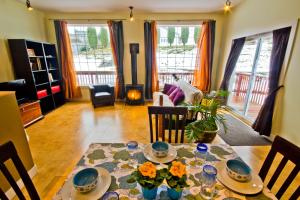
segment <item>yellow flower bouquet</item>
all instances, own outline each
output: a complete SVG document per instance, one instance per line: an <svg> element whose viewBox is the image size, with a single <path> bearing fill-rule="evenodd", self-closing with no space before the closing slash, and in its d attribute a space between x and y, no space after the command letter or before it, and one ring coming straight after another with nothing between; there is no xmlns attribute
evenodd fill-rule
<svg viewBox="0 0 300 200"><path fill-rule="evenodd" d="M163 181L164 180L163 169L159 170L157 170L155 165L151 162L146 162L139 166L138 166L137 170L134 171L131 175L127 182L131 183L137 181L143 188L152 189L159 186Z"/></svg>
<svg viewBox="0 0 300 200"><path fill-rule="evenodd" d="M186 166L182 163L178 161L173 161L168 167L168 171L166 176L166 180L170 188L171 188L177 191L177 192L181 192L183 189L184 188L189 186L186 181L187 181L187 179Z"/></svg>

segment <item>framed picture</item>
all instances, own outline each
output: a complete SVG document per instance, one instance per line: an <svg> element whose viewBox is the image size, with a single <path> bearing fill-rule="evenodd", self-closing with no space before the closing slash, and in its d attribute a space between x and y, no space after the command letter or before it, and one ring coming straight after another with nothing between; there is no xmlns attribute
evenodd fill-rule
<svg viewBox="0 0 300 200"><path fill-rule="evenodd" d="M42 70L41 62L39 58L37 58L37 62L38 70Z"/></svg>
<svg viewBox="0 0 300 200"><path fill-rule="evenodd" d="M54 81L53 77L51 73L48 73L49 81L52 82Z"/></svg>
<svg viewBox="0 0 300 200"><path fill-rule="evenodd" d="M34 49L27 49L28 56L36 56L35 53Z"/></svg>
<svg viewBox="0 0 300 200"><path fill-rule="evenodd" d="M30 66L33 71L40 70L38 69L38 65L36 61L37 60L34 60L30 59Z"/></svg>

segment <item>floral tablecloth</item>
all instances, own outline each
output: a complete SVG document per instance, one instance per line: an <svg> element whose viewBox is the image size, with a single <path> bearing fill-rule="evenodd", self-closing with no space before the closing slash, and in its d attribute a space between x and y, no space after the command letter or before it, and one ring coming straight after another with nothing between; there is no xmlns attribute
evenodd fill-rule
<svg viewBox="0 0 300 200"><path fill-rule="evenodd" d="M136 183L127 183L128 178L133 169L133 167L128 164L128 159L130 156L125 144L119 143L107 144L109 143L94 143L89 146L89 148L78 163L76 168L70 176L80 169L87 166L90 167L102 167L106 169L110 172L112 180L109 191L116 191L120 196L120 200L136 199L140 199L141 195L141 187ZM200 188L199 180L201 169L196 167L194 151L196 148L196 144L173 144L177 151L177 157L176 159L186 164L188 171L188 183L191 187L184 189L182 199L193 200L203 200L199 194ZM252 196L246 196L238 194L228 189L218 182L216 186L216 194L214 199L231 200L244 200L242 199L251 200L259 200L276 199L274 195L265 187L260 194ZM208 154L206 159L209 164L215 165L217 162L238 157L231 147L227 145L221 144L219 145L208 145L209 149ZM141 164L147 161L143 154L144 144L139 144L139 149L133 154L135 159ZM168 200L166 189L167 189L167 185L163 183L160 187L157 195L157 199L163 199ZM162 164L162 168L167 166ZM196 164L201 165L201 162Z"/></svg>

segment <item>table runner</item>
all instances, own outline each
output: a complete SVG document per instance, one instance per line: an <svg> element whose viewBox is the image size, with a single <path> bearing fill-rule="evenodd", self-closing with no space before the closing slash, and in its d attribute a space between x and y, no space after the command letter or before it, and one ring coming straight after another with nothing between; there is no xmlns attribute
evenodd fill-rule
<svg viewBox="0 0 300 200"><path fill-rule="evenodd" d="M102 167L106 169L110 172L112 179L111 185L108 191L116 191L120 196L120 200L136 199L140 199L141 195L141 187L136 183L127 184L127 180L132 170L127 169L133 167L128 164L128 159L130 155L125 144L121 143L92 143L86 153L84 154L74 170L70 175L69 178L77 171L85 167ZM177 151L177 158L175 159L187 164L187 169L188 183L190 187L184 189L182 199L193 200L203 200L199 194L200 190L200 184L199 180L201 169L193 167L195 164L195 158L194 151L196 148L196 144L173 144ZM214 199L231 200L247 200L272 199L276 199L274 195L265 187L260 194L249 196L240 195L224 187L221 183L217 181L216 188L217 191ZM236 158L240 159L238 156L230 146L225 144L220 144L216 145L208 145L207 163L214 165L224 160ZM135 159L141 164L148 160L143 155L144 144L139 144L139 149L133 154ZM159 191L156 199L163 199L168 200L167 191L167 184L163 183L159 188ZM162 167L166 167L167 166L161 163Z"/></svg>

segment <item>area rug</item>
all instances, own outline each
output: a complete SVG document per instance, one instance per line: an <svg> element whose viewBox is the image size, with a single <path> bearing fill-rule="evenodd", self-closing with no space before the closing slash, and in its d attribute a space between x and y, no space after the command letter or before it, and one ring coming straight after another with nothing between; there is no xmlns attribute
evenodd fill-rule
<svg viewBox="0 0 300 200"><path fill-rule="evenodd" d="M226 135L224 129L221 125L220 127L220 131L218 133L221 138L227 143L232 146L264 146L271 145L271 142L267 139L260 135L249 126L245 124L245 123L231 115L227 114L224 115L224 116L226 120L227 127L228 129Z"/></svg>

